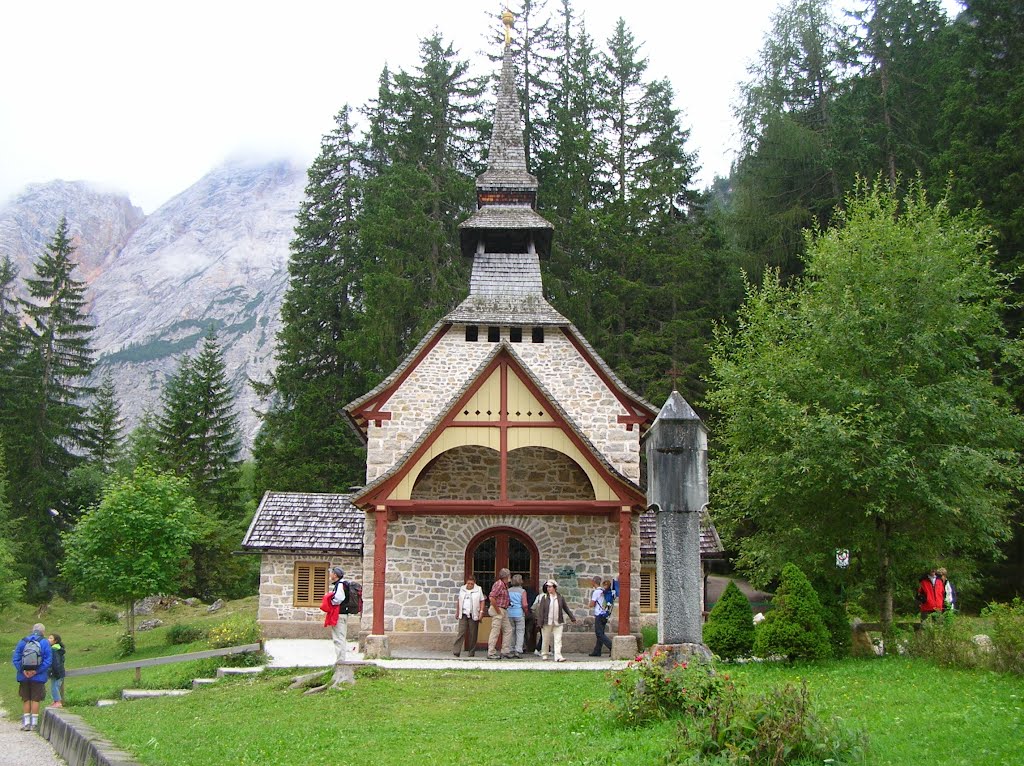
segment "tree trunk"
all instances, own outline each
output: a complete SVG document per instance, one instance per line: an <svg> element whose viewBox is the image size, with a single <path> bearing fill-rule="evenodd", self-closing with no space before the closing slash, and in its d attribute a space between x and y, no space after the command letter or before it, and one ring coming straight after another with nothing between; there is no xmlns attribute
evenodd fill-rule
<svg viewBox="0 0 1024 766"><path fill-rule="evenodd" d="M887 637L891 634L893 618L893 592L891 572L890 547L890 533L889 526L885 520L880 518L876 520L879 569L878 589L880 601L879 606L880 619L883 629L883 635Z"/></svg>

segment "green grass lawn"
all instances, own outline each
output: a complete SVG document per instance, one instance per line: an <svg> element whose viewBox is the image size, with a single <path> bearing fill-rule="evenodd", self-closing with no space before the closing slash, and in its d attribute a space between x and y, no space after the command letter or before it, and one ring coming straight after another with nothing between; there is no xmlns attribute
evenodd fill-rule
<svg viewBox="0 0 1024 766"><path fill-rule="evenodd" d="M0 644L3 648L12 683L0 685L0 705L11 715L21 710L10 657L18 641L28 633L35 622L42 622L48 633L60 633L67 650L66 662L69 669L204 650L211 648L205 640L179 646L167 644L167 632L172 625L183 623L210 628L237 617L254 615L256 606L256 596L227 603L223 609L213 613L207 612L207 605L187 606L183 604L150 616L137 616L137 623L154 616L164 622L162 627L137 633L137 651L128 658L118 656L117 639L124 631L124 621L112 623L100 621L101 616L118 612L116 607L94 603L70 604L58 598L43 609L23 604L17 605L0 617ZM65 684L66 705L75 706L93 705L99 699L120 697L121 689L135 687L134 670L68 678ZM210 674L226 661L222 658L143 669L141 686L145 688L184 688L190 686L192 678Z"/></svg>
<svg viewBox="0 0 1024 766"><path fill-rule="evenodd" d="M617 723L608 704L609 680L605 674L589 672L392 671L379 678L363 678L352 688L307 696L286 689L294 673L279 671L268 677L231 680L182 698L137 701L113 707L77 710L93 725L149 766L189 763L195 766L332 763L353 766L391 764L517 764L538 762L564 764L655 764L676 736L676 725L671 721L633 730ZM868 762L880 766L1020 766L1024 758L1024 682L1018 677L971 671L940 670L920 660L893 659L833 662L793 667L765 663L724 669L753 689L806 679L814 699L825 714L838 716L867 730L871 750Z"/></svg>
<svg viewBox="0 0 1024 766"><path fill-rule="evenodd" d="M656 764L676 738L677 724L670 721L632 730L617 723L609 704L610 678L602 672L456 671L389 671L376 678L361 678L355 687L308 696L288 688L295 671L276 671L261 677L232 678L184 697L134 701L107 708L94 707L96 699L119 696L120 689L134 685L133 671L68 679L66 697L73 710L146 766L219 766L250 764L269 766L416 764ZM796 665L765 663L721 667L752 690L806 681L819 710L867 731L872 766L1021 766L1024 762L1024 678L987 672L941 669L919 659L889 658ZM95 622L96 606L56 603L42 615L27 605L5 615L0 626L0 641L11 649L37 619L64 635L71 668L118 661L115 642L123 627ZM137 658L208 649L204 642L177 647L166 644L167 626L178 622L213 627L233 615L252 615L254 599L229 603L225 610L209 615L204 607L179 607L156 615L168 625L139 635ZM186 687L193 677L208 676L219 663L213 660L143 669L143 687ZM0 701L10 714L21 709L11 668L9 684L0 684Z"/></svg>

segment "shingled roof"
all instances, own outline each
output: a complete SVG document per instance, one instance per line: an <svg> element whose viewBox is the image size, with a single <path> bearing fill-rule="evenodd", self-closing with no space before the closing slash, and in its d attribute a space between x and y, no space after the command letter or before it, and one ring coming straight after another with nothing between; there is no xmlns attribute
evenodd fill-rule
<svg viewBox="0 0 1024 766"><path fill-rule="evenodd" d="M350 502L352 494L266 492L242 542L242 549L267 552L312 553L345 552L362 553L365 513Z"/></svg>
<svg viewBox="0 0 1024 766"><path fill-rule="evenodd" d="M649 509L640 515L639 522L641 560L652 560L656 558L657 552L657 523L655 513ZM709 558L720 558L724 556L724 548L708 513L704 511L701 516L700 533L700 555L702 559Z"/></svg>

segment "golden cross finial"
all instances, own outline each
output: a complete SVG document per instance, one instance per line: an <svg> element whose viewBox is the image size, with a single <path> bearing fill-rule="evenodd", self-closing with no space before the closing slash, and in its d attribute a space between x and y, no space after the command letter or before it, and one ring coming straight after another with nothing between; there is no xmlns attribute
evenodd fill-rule
<svg viewBox="0 0 1024 766"><path fill-rule="evenodd" d="M514 15L506 8L502 14L501 18L505 28L505 46L508 47L511 41L511 31L514 21Z"/></svg>
<svg viewBox="0 0 1024 766"><path fill-rule="evenodd" d="M665 372L671 378L673 391L678 390L678 381L685 373L685 371L678 369L674 363L673 366Z"/></svg>

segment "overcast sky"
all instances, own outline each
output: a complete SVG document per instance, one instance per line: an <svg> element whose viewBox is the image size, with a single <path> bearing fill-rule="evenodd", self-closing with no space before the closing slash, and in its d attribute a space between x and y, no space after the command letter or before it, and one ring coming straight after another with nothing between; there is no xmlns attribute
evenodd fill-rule
<svg viewBox="0 0 1024 766"><path fill-rule="evenodd" d="M131 1L11 0L0 14L0 204L31 182L86 180L126 193L148 213L230 157L313 159L334 115L345 102L359 107L374 95L382 66L411 69L418 63L418 40L436 29L465 57L479 58L489 27L488 15L503 7L493 0L442 0L434 3L405 0L293 0L281 2L221 0ZM701 165L700 185L728 172L736 137L731 112L738 84L759 48L778 0L574 0L593 38L603 44L622 15L649 60L648 78L669 77ZM491 71L494 65L478 60L476 73Z"/></svg>

